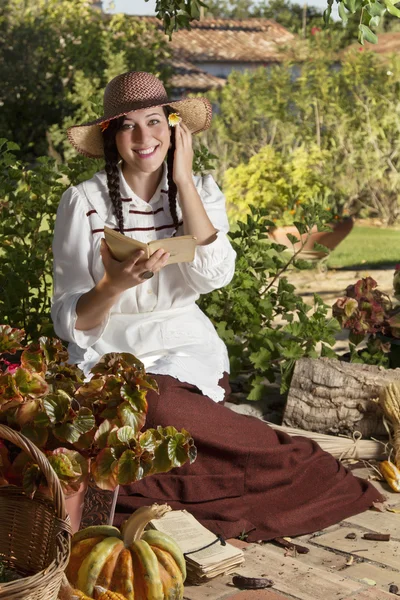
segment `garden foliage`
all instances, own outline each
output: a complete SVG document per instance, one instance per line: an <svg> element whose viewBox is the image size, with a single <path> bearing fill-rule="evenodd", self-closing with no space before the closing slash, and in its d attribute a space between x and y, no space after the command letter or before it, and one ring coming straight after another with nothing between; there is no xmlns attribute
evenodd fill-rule
<svg viewBox="0 0 400 600"><path fill-rule="evenodd" d="M170 55L164 35L153 26L123 14L107 15L93 9L87 0L2 0L0 4L0 107L0 137L5 137L19 144L24 156L34 157L47 154L49 146L54 156L58 139L53 141L49 131L52 125L60 125L75 113L84 120L92 114L90 103L92 94L97 99L99 90L103 89L110 77L124 70L150 71L166 80L170 71L165 61Z"/></svg>
<svg viewBox="0 0 400 600"><path fill-rule="evenodd" d="M391 226L400 218L400 61L397 57L383 58L370 52L354 50L340 55L341 65L327 47L325 38L317 35L312 43L310 54L300 67L290 63L246 73L232 72L225 86L208 94L215 108L213 127L202 135L202 141L219 158L216 168L216 178L223 185L226 169L233 168L233 172L227 171L226 190L236 198L242 193L258 202L262 193L264 206L281 207L282 213L274 215L281 219L285 210L291 210L295 194L303 195L311 175L322 189L322 197L328 189L333 211L339 213L344 211L360 217L378 217ZM309 169L298 165L302 154L309 157ZM300 186L297 192L293 183ZM288 194L288 187L295 193Z"/></svg>
<svg viewBox="0 0 400 600"><path fill-rule="evenodd" d="M120 484L130 484L148 475L168 471L196 458L196 449L189 433L183 429L180 433L173 427L142 430L145 424L147 411L147 390L157 390L157 382L146 374L142 363L129 353L106 354L93 368L91 381L84 381L83 372L75 365L67 365L68 353L59 340L42 337L36 342L28 344L24 342L24 331L0 324L0 422L20 432L43 450L66 492L76 491L90 471L97 486L111 491ZM22 484L29 493L33 493L46 482L38 466L25 453L6 443L0 442L0 483Z"/></svg>
<svg viewBox="0 0 400 600"><path fill-rule="evenodd" d="M311 264L300 258L301 248L295 251L270 241L268 231L275 226L268 218L268 209L251 206L250 212L245 221L238 221L236 230L230 234L231 242L237 254L236 270L232 282L224 288L213 292L201 298L200 305L212 320L219 334L228 346L233 377L242 375L249 400L260 400L266 393L266 384L277 380L281 382L281 392L287 392L296 359L301 357L336 356L331 347L335 342L334 334L340 329L338 321L328 316L329 308L318 295L314 295L312 305L306 304L290 282L290 275L293 269L309 269ZM330 216L317 202L304 208L302 222L294 222L300 234L309 234L314 226L323 231ZM300 237L289 234L291 241L295 244ZM321 246L316 245L316 249L323 250Z"/></svg>
<svg viewBox="0 0 400 600"><path fill-rule="evenodd" d="M338 320L341 327L349 331L350 358L352 362L381 365L385 367L390 366L390 354L392 343L400 338L400 305L386 294L379 290L377 282L370 277L366 277L347 287L346 296L337 300L332 308L333 314ZM397 266L394 275L393 285L395 296L398 300L399 292L399 281L400 267Z"/></svg>

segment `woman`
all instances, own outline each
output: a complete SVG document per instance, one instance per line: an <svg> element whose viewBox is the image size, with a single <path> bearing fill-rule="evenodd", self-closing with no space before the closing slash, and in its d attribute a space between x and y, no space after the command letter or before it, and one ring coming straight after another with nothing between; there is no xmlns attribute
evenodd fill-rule
<svg viewBox="0 0 400 600"><path fill-rule="evenodd" d="M192 176L192 134L209 128L212 110L207 99L195 98L170 102L160 81L149 73L128 72L113 79L105 89L103 118L70 129L67 135L77 150L90 157L105 157L105 170L65 193L58 209L54 238L54 295L52 313L56 333L69 343L70 360L88 372L102 354L113 351L134 353L158 381L159 395L149 392L147 426L169 425L189 430L198 448L197 462L158 476L152 476L122 490L117 505L116 521L118 525L137 506L155 501L170 503L173 508L186 508L213 532L230 538L246 531L249 541L301 534L317 530L370 507L381 496L370 484L351 475L337 461L310 440L278 433L258 419L237 415L222 405L228 386L229 364L226 349L209 320L194 303L200 295L228 284L233 275L235 254L226 235L228 228L224 198L211 176L197 177ZM193 262L167 265L169 254L160 249L145 261L140 251L122 263L115 261L102 237L105 225L144 242L188 233L197 237L198 244Z"/></svg>

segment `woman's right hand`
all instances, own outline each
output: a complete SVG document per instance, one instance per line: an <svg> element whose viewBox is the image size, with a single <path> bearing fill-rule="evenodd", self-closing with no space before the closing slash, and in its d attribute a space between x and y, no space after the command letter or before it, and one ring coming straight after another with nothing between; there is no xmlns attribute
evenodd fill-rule
<svg viewBox="0 0 400 600"><path fill-rule="evenodd" d="M104 284L117 294L143 283L146 279L140 277L144 272L149 271L156 273L162 269L166 264L170 255L162 249L157 250L149 259L143 262L144 251L140 250L136 251L131 257L122 262L117 261L113 258L104 238L101 241L100 252L105 271L103 279Z"/></svg>

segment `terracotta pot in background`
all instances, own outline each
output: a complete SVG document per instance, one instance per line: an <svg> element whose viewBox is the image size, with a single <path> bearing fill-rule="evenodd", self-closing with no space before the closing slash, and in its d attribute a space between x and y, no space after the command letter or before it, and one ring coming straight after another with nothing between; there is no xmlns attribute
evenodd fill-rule
<svg viewBox="0 0 400 600"><path fill-rule="evenodd" d="M351 231L354 223L352 217L347 217L330 224L332 231L318 231L316 227L313 230L302 250L309 252L314 250L314 244L317 243L324 245L330 250L334 250L338 245ZM295 226L288 226L286 227L279 227L270 232L270 236L274 242L287 246L288 248L292 248L292 244L287 237L288 233L294 235L302 241L307 238L307 234L300 235ZM294 249L297 251L301 243L294 244ZM322 258L326 253L318 252Z"/></svg>
<svg viewBox="0 0 400 600"><path fill-rule="evenodd" d="M85 497L88 486L88 480L84 480L80 485L78 491L71 494L65 496L65 502L66 510L70 517L71 521L72 532L76 533L79 529L82 517L84 506Z"/></svg>

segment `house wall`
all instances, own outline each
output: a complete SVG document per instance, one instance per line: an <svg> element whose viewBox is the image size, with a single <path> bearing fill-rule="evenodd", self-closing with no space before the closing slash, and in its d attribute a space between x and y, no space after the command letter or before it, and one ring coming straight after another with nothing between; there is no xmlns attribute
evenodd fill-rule
<svg viewBox="0 0 400 600"><path fill-rule="evenodd" d="M192 60L192 61L197 67L206 72L215 76L223 78L227 78L233 69L234 70L242 72L246 70L253 70L262 66L268 66L268 63L240 62L199 62Z"/></svg>
<svg viewBox="0 0 400 600"><path fill-rule="evenodd" d="M206 72L224 79L226 79L233 70L239 71L241 72L254 70L260 67L265 67L267 71L273 66L280 63L271 62L273 63L263 63L217 62L213 63L209 62L196 62L192 60L193 63L199 68ZM291 69L292 73L292 79L295 80L301 75L301 65L292 65Z"/></svg>

